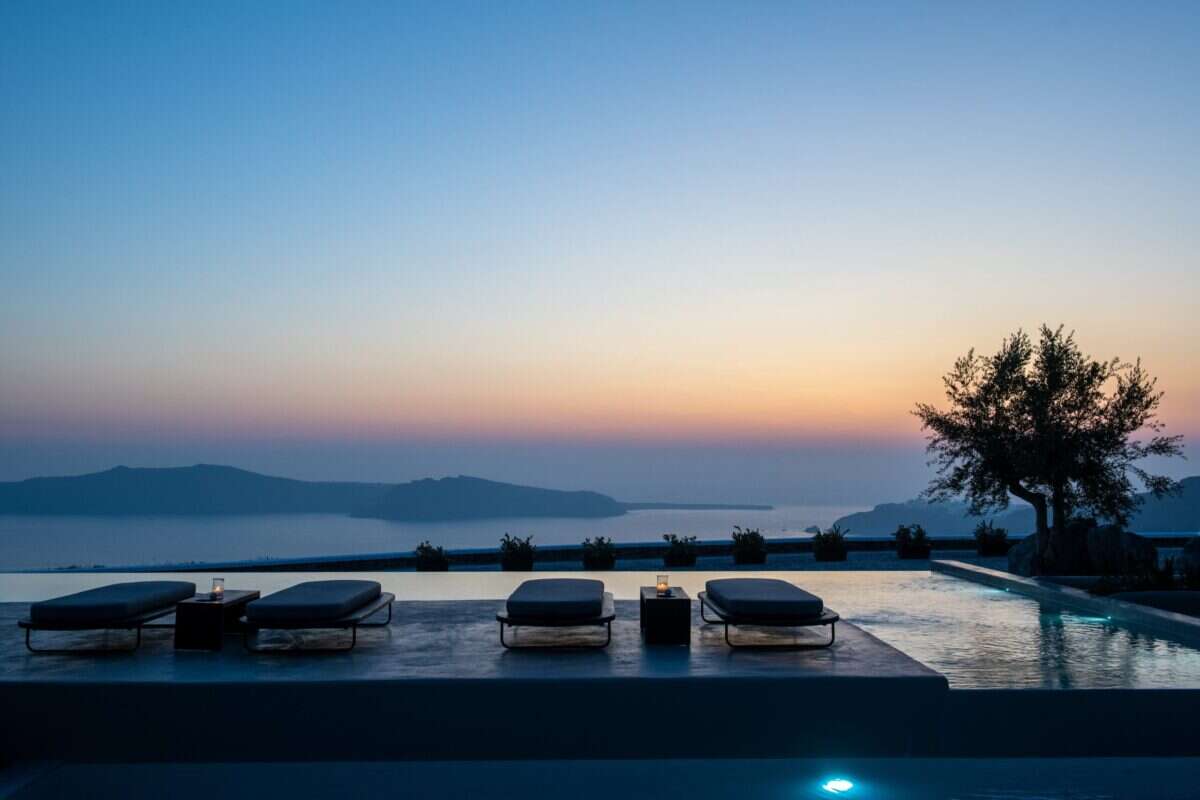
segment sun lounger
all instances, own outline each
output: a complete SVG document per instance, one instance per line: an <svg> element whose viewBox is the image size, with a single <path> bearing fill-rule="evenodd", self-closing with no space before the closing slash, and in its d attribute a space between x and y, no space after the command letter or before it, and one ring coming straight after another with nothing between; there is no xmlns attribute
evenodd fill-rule
<svg viewBox="0 0 1200 800"><path fill-rule="evenodd" d="M326 580L301 583L247 604L245 616L241 619L244 646L253 652L343 652L353 649L357 641L357 630L361 627L385 627L391 623L394 594L382 592L379 582L359 580ZM352 636L348 646L329 648L264 649L257 646L257 635L260 630L314 630L318 629L351 630ZM378 622L366 622L370 618L387 607L387 620Z"/></svg>
<svg viewBox="0 0 1200 800"><path fill-rule="evenodd" d="M616 615L612 594L605 592L603 582L589 579L538 579L523 582L508 598L505 609L496 616L500 626L501 643L506 648L514 648L505 640L505 628L511 626L558 628L569 627L598 626L606 628L606 639L601 643L589 645L570 644L549 646L591 647L604 648L611 642L611 624Z"/></svg>
<svg viewBox="0 0 1200 800"><path fill-rule="evenodd" d="M31 652L65 654L83 653L128 652L140 647L142 629L148 622L174 612L177 602L195 596L195 583L179 581L140 581L108 585L32 604L29 618L17 622L25 631L25 645ZM31 633L36 630L56 631L134 630L137 635L133 647L115 648L110 647L61 649L35 648L31 642Z"/></svg>
<svg viewBox="0 0 1200 800"><path fill-rule="evenodd" d="M698 594L702 619L709 624L724 624L726 642L732 647L782 647L796 649L827 648L834 643L837 614L825 608L821 599L785 581L773 579L737 579L708 580L705 591ZM803 627L830 626L830 637L828 643L812 644L738 644L730 639L729 626ZM717 619L709 619L704 613L706 607L716 615Z"/></svg>

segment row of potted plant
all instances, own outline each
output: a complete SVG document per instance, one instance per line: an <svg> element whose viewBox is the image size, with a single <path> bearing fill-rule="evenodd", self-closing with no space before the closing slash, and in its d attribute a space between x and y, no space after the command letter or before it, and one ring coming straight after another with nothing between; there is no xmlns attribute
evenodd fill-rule
<svg viewBox="0 0 1200 800"><path fill-rule="evenodd" d="M532 571L536 548L530 536L522 538L505 533L500 542L501 568L505 571ZM766 559L766 540L757 529L744 529L736 525L733 532L733 556L736 564L763 564ZM585 539L582 544L582 563L586 570L605 570L614 568L616 561L616 549L612 539L601 536ZM664 565L668 567L694 566L697 558L697 537L663 534L668 546L663 558ZM415 563L417 571L448 571L449 561L443 548L424 541L415 548Z"/></svg>
<svg viewBox="0 0 1200 800"><path fill-rule="evenodd" d="M732 550L734 563L740 565L765 564L767 556L766 540L759 530L734 526L732 534ZM515 537L506 532L500 542L501 568L506 571L532 571L536 547L532 542L533 536ZM926 559L930 557L933 542L920 524L899 525L894 535L897 557L903 559ZM846 538L849 530L836 525L815 533L812 538L814 559L823 562L846 561L847 555ZM582 563L586 570L606 570L614 568L616 561L616 549L612 540L602 536L585 539L582 544ZM695 565L697 556L697 537L663 534L668 547L662 559L665 567L687 567ZM978 553L985 556L1006 554L1008 548L1007 531L988 522L980 522L974 533ZM450 562L442 547L435 547L425 540L415 549L416 569L420 571L447 571Z"/></svg>
<svg viewBox="0 0 1200 800"><path fill-rule="evenodd" d="M893 536L897 557L901 559L926 559L930 557L933 542L920 524L899 525ZM846 535L850 532L835 524L826 530L815 533L813 537L813 551L816 561L845 561L847 556ZM990 521L979 522L974 532L977 553L982 556L1006 555L1009 546L1006 529L994 526Z"/></svg>

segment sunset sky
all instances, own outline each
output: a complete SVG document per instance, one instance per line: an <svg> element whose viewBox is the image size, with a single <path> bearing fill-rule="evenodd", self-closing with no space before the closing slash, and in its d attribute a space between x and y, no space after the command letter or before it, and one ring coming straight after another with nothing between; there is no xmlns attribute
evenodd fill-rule
<svg viewBox="0 0 1200 800"><path fill-rule="evenodd" d="M0 6L0 481L126 465L227 463L296 477L395 480L458 472L650 499L870 503L908 498L927 481L913 403L941 400L941 375L971 346L990 352L1015 328L1064 323L1093 356L1141 357L1167 394L1161 413L1171 431L1200 442L1200 3L760 3L132 4L7 2ZM1193 459L1170 467L1175 475L1200 473Z"/></svg>

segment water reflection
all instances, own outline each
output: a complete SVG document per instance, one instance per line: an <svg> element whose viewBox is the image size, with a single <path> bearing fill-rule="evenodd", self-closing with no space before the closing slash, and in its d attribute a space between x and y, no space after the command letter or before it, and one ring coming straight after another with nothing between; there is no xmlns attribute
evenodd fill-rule
<svg viewBox="0 0 1200 800"><path fill-rule="evenodd" d="M1121 627L1104 618L1044 607L1022 596L967 584L949 576L904 573L880 576L860 593L827 591L827 597L836 595L843 615L922 662L945 674L955 688L1169 688L1200 687L1200 650Z"/></svg>

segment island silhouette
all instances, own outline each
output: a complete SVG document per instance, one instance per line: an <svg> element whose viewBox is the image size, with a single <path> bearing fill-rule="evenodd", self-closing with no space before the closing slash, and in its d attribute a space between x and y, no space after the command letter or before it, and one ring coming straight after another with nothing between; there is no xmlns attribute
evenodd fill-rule
<svg viewBox="0 0 1200 800"><path fill-rule="evenodd" d="M563 491L509 484L466 476L437 479L423 479L392 487L380 498L364 508L352 512L352 516L423 522L428 521L514 517L561 517L592 518L620 516L626 513L625 508L611 497L593 491Z"/></svg>
<svg viewBox="0 0 1200 800"><path fill-rule="evenodd" d="M421 522L516 517L598 518L620 516L632 510L655 509L768 509L772 506L721 504L623 503L595 491L569 491L517 485L467 476L422 479L405 483L319 482L269 476L229 466L201 464L186 467L140 468L121 466L101 472L72 476L30 478L22 481L0 483L0 515L76 515L105 516L277 514L282 513L341 513L358 517Z"/></svg>

